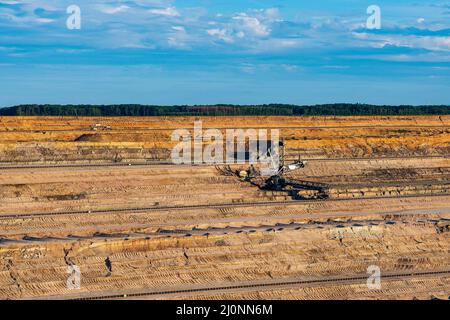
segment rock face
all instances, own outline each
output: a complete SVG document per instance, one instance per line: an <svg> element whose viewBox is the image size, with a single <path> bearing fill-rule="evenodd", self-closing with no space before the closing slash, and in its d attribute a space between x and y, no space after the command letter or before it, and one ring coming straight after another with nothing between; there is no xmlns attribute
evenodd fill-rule
<svg viewBox="0 0 450 320"><path fill-rule="evenodd" d="M263 190L236 177L224 175L213 166L179 166L166 163L174 144L170 139L173 128L192 128L194 118L76 118L2 117L0 121L0 268L0 299L57 297L62 298L120 297L158 299L198 298L203 299L412 299L449 298L450 287L450 117L284 117L202 118L204 128L278 128L287 145L287 157L310 159L306 167L289 174L291 178L327 184L330 197L325 200L296 200L287 192ZM381 271L381 288L370 288L368 270L374 267ZM109 130L92 130L92 124L100 124ZM79 275L79 287L73 280Z"/></svg>
<svg viewBox="0 0 450 320"><path fill-rule="evenodd" d="M171 135L174 129L185 128L193 131L194 121L201 120L203 129L214 128L221 129L223 134L226 128L279 128L281 137L287 142L287 156L297 157L300 153L304 158L324 158L399 156L437 156L450 154L450 116L409 117L243 117L238 119L231 117L204 117L200 118L186 117L139 118L37 117L0 117L0 162L10 163L81 162L97 162L101 161L120 162L167 160L170 156L170 151L176 143L171 141ZM93 130L93 125L98 123L112 129L104 130Z"/></svg>

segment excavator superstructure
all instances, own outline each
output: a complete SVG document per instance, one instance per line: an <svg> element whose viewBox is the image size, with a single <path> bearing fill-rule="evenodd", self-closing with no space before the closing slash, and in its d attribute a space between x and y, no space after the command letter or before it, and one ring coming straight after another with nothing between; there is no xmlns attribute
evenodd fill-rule
<svg viewBox="0 0 450 320"><path fill-rule="evenodd" d="M259 165L258 168L253 164L245 170L233 170L230 165L223 167L216 167L219 172L224 175L239 177L242 181L246 181L258 187L263 190L267 190L287 192L294 200L315 199L325 199L329 197L329 187L327 184L293 178L290 174L305 167L308 162L300 159L288 164L285 163L285 144L283 139L279 144L279 148L270 148L264 156L268 161L263 161L263 165Z"/></svg>

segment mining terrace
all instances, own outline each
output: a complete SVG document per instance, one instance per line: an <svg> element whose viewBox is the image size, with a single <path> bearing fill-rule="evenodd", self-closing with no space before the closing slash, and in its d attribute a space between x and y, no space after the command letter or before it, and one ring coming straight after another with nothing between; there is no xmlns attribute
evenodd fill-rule
<svg viewBox="0 0 450 320"><path fill-rule="evenodd" d="M450 295L450 116L419 116L381 117L178 117L101 118L79 117L0 117L0 299L448 299ZM307 159L307 166L288 174L294 179L327 185L327 197L323 199L309 198L299 199L282 190L267 190L231 175L225 175L213 165L173 165L170 160L172 130L181 128L192 129L194 121L201 119L205 128L278 128L286 146L286 159ZM381 272L381 287L375 288L367 286L368 266L377 266ZM68 287L68 269L76 265L82 274L79 288Z"/></svg>

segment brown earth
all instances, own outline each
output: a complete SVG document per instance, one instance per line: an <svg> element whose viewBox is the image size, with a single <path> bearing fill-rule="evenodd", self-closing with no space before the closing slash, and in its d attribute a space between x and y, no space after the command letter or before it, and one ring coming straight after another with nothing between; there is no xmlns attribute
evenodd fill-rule
<svg viewBox="0 0 450 320"><path fill-rule="evenodd" d="M89 298L93 297L167 299L193 298L210 299L449 299L450 288L450 116L441 117L283 117L201 118L204 128L278 128L286 141L288 157L310 159L306 167L290 174L292 178L327 184L330 198L326 200L295 200L286 192L262 190L235 177L222 175L214 166L178 166L165 163L174 144L169 138L173 129L192 128L194 118L98 118L0 117L0 212L0 299L34 298ZM367 268L374 265L381 269L381 290L367 287ZM68 266L79 266L81 273L81 288L68 289ZM91 130L93 124L109 125L112 130Z"/></svg>
<svg viewBox="0 0 450 320"><path fill-rule="evenodd" d="M437 156L450 154L450 116L437 116L433 117L239 117L198 117L127 118L15 117L0 117L0 162L10 163L25 162L71 162L102 161L123 162L161 160L168 160L170 151L177 142L170 142L173 129L186 128L192 131L194 120L201 120L204 128L280 128L280 134L288 144L287 153L293 157L300 155L305 158L325 158L395 156ZM94 124L109 126L111 130L92 130Z"/></svg>

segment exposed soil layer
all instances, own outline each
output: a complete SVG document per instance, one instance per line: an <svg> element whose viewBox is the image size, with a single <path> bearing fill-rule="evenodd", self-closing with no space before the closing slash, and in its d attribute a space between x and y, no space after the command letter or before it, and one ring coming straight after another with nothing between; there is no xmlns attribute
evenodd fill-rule
<svg viewBox="0 0 450 320"><path fill-rule="evenodd" d="M289 174L290 178L326 184L329 188L329 200L295 200L288 192L264 190L232 176L224 176L213 166L157 164L151 161L166 160L173 145L170 138L172 128L192 128L194 118L46 118L0 117L0 162L18 168L3 168L0 173L0 298L91 298L95 297L161 299L446 299L450 296L450 117L324 117L310 118L278 117L202 118L204 128L255 128L278 127L288 146L288 156L310 158L306 167ZM368 288L366 277L369 265L381 269L381 289ZM81 270L81 287L71 290L68 281L73 265ZM76 164L80 166L20 167L24 165ZM111 130L89 130L92 124L111 126ZM89 162L100 165L86 167Z"/></svg>
<svg viewBox="0 0 450 320"><path fill-rule="evenodd" d="M20 117L0 117L0 163L89 162L124 162L166 160L170 158L170 151L177 142L171 142L171 135L174 129L186 128L193 132L194 121L201 120L203 129L212 128L221 129L224 135L226 129L255 128L279 129L281 137L287 142L287 156L294 157L300 155L304 158L323 158L415 156L444 156L450 154L450 116L416 117L244 117L239 118L227 117L201 117L122 118ZM108 130L92 130L96 124L108 127Z"/></svg>

